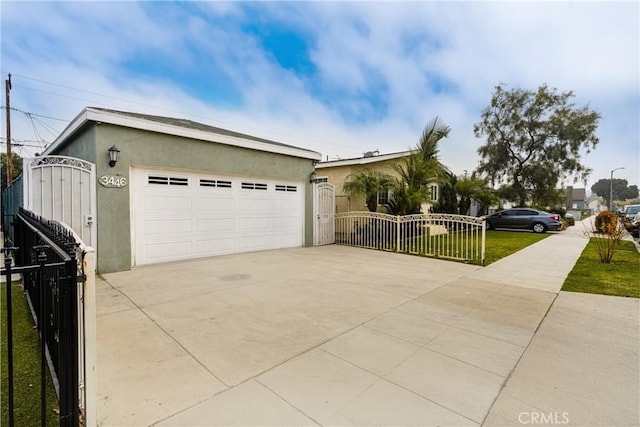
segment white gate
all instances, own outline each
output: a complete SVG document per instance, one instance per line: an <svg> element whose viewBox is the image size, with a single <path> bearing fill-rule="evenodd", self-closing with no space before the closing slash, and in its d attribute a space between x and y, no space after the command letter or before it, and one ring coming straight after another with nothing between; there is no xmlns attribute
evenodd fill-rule
<svg viewBox="0 0 640 427"><path fill-rule="evenodd" d="M97 247L96 214L96 188L95 165L82 159L62 156L44 156L25 160L23 171L24 179L24 200L25 208L45 218L58 221L67 225L77 234L86 246Z"/></svg>
<svg viewBox="0 0 640 427"><path fill-rule="evenodd" d="M335 243L335 186L329 183L315 183L314 188L314 246L331 244Z"/></svg>

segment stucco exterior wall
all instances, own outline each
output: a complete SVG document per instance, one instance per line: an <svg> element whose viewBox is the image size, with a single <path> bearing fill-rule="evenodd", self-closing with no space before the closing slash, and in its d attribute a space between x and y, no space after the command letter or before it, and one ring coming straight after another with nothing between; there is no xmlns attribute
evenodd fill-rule
<svg viewBox="0 0 640 427"><path fill-rule="evenodd" d="M95 129L93 126L87 126L77 133L73 143L65 145L56 150L55 154L60 155L79 158L88 161L92 163L96 163Z"/></svg>
<svg viewBox="0 0 640 427"><path fill-rule="evenodd" d="M157 133L107 124L93 124L73 141L60 149L57 153L82 158L96 163L96 176L111 175L123 176L130 182L130 166L209 172L223 175L257 177L305 182L305 226L304 245L310 247L313 243L313 193L309 178L313 168L312 160ZM97 184L98 271L103 273L127 270L131 268L131 205L130 186L122 188L108 188ZM114 167L109 167L108 148L115 144L120 151L118 162Z"/></svg>

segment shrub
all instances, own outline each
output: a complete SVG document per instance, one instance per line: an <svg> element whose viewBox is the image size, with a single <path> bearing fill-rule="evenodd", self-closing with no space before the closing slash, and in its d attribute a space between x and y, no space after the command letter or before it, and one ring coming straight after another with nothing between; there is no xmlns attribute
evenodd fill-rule
<svg viewBox="0 0 640 427"><path fill-rule="evenodd" d="M605 234L609 235L615 232L619 225L619 221L618 217L615 212L609 211L604 211L599 213L596 217L595 222L594 232Z"/></svg>
<svg viewBox="0 0 640 427"><path fill-rule="evenodd" d="M570 226L574 226L575 224L575 218L571 217L573 216L568 216L563 219L565 220L569 227Z"/></svg>
<svg viewBox="0 0 640 427"><path fill-rule="evenodd" d="M626 229L620 221L615 213L610 211L605 211L596 216L595 221L592 225L592 229L586 233L590 237L596 237L592 241L596 246L601 262L607 264L611 263L612 259L620 244L627 234Z"/></svg>

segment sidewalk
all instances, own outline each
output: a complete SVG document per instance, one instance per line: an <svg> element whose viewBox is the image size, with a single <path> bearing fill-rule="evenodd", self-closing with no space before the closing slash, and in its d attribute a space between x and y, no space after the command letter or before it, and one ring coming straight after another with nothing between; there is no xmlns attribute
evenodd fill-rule
<svg viewBox="0 0 640 427"><path fill-rule="evenodd" d="M557 293L559 292L568 274L572 269L588 241L584 233L590 223L586 219L559 233L555 233L547 238L516 253L500 260L488 266L473 276L481 280Z"/></svg>
<svg viewBox="0 0 640 427"><path fill-rule="evenodd" d="M531 342L494 403L483 425L488 426L547 425L602 426L640 426L640 313L639 299L567 292L559 292ZM540 281L537 286L555 292L559 291L563 281L560 265L573 265L571 258L580 252L588 241L582 236L590 220L586 220L558 235L551 237L495 264L494 273L501 270L516 275L513 285L536 288L534 278ZM554 267L555 274L543 274L535 268L546 269L548 264L546 260L559 258Z"/></svg>

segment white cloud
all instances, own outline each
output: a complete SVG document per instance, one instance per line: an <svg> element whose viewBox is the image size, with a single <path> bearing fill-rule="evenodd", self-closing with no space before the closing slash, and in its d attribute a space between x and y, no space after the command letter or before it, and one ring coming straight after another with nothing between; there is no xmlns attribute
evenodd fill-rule
<svg viewBox="0 0 640 427"><path fill-rule="evenodd" d="M2 2L2 71L16 74L12 105L41 114L71 119L86 105L106 106L156 114L186 116L199 121L314 149L330 156L350 157L376 148L384 152L404 150L416 142L425 123L437 114L453 128L450 138L441 144L441 158L457 173L476 167L479 141L471 130L498 82L533 89L545 82L562 90L575 90L577 105L588 104L603 114L600 146L583 160L595 170L591 183L608 176L611 168L623 166L630 182L638 183L640 25L637 20L640 6L636 3L540 2L450 2L375 3L367 2L269 3L252 4L212 2L175 4L115 2L91 3L32 3ZM314 40L308 51L317 71L313 80L280 67L255 36L241 31L242 24L252 19L285 23ZM122 67L138 57L167 61L190 76L198 66L204 70L199 79L212 79L212 70L226 75L245 103L240 108L212 105L191 95L184 82L171 75L145 78ZM349 110L368 111L375 100L386 103L383 115L373 114L369 120L355 121L345 116ZM17 120L16 138L32 138L31 123ZM19 78L25 76L67 86L59 87ZM330 95L330 102L315 95L324 88ZM260 16L252 15L251 8L260 9ZM80 88L94 93L79 92L68 88Z"/></svg>

